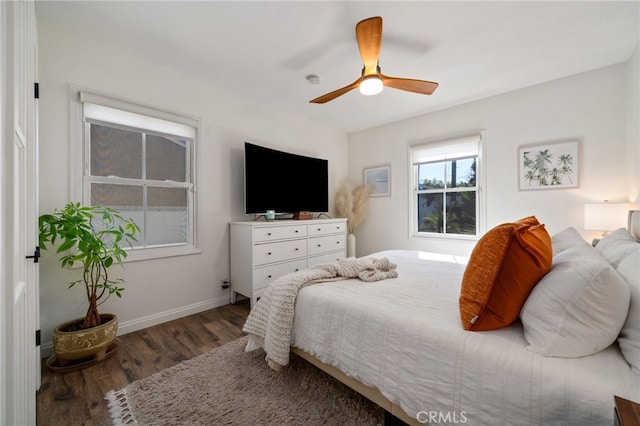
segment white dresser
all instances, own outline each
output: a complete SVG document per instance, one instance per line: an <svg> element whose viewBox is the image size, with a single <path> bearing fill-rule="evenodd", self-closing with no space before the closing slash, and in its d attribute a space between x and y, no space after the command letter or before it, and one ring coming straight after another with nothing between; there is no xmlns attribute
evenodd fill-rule
<svg viewBox="0 0 640 426"><path fill-rule="evenodd" d="M312 220L254 221L238 221L230 223L230 275L232 299L235 299L235 293L241 294L251 299L251 307L258 300L267 286L276 278L282 275L300 270L316 264L333 262L346 257L346 219L316 219Z"/></svg>

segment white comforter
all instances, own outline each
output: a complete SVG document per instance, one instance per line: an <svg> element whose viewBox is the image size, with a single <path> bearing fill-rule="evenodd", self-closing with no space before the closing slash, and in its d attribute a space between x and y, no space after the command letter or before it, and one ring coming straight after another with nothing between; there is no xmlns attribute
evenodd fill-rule
<svg viewBox="0 0 640 426"><path fill-rule="evenodd" d="M458 297L466 259L457 260L453 257L410 251L384 251L371 256L386 257L398 264L399 278L371 283L351 280L318 284L301 290L298 295L291 339L293 345L336 367L365 384L379 389L388 399L402 407L412 417L439 419L438 424L465 423L471 425L611 425L613 420L613 394L640 401L640 377L633 374L615 345L593 356L575 359L545 358L527 350L521 326L517 323L505 329L487 332L464 332L459 320ZM441 260L424 260L430 256Z"/></svg>
<svg viewBox="0 0 640 426"><path fill-rule="evenodd" d="M250 335L246 350L251 351L262 347L266 353L266 359L270 367L277 371L289 363L289 355L292 325L294 318L294 307L299 290L305 286L325 281L334 281L351 278L356 278L366 282L370 282L397 277L396 265L384 258L380 259L371 257L359 258L350 257L334 263L316 265L310 268L284 275L278 278L271 284L251 311L249 316L242 330Z"/></svg>

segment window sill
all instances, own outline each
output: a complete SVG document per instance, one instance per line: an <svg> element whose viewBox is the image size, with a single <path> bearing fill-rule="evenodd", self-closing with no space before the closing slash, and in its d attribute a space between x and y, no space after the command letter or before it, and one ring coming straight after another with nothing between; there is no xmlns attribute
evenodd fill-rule
<svg viewBox="0 0 640 426"><path fill-rule="evenodd" d="M480 238L480 236L472 235L462 235L446 234L434 233L420 232L412 233L412 237L421 238L430 238L446 240L463 241L478 241Z"/></svg>
<svg viewBox="0 0 640 426"><path fill-rule="evenodd" d="M172 257L197 254L201 254L202 250L194 246L176 246L170 247L160 247L128 250L128 256L123 261L124 263Z"/></svg>

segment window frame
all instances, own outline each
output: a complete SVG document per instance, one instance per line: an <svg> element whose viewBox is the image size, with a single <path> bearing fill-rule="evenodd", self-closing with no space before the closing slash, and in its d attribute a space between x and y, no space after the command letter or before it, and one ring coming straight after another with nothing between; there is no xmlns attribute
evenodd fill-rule
<svg viewBox="0 0 640 426"><path fill-rule="evenodd" d="M458 136L419 142L408 146L409 194L408 206L409 222L409 238L430 238L454 240L478 240L484 233L486 229L485 193L484 188L485 180L484 165L483 160L485 135L485 131L475 131ZM430 190L418 190L419 181L418 166L425 163L414 164L414 153L420 149L437 148L462 144L473 138L477 139L476 180L475 190L468 187L449 187ZM434 193L443 194L446 200L446 195L450 193L469 192L473 190L476 194L476 235L472 235L418 231L418 194L427 193ZM441 162L450 161L450 159L443 158ZM455 159L471 158L468 156ZM444 230L446 231L446 224Z"/></svg>
<svg viewBox="0 0 640 426"><path fill-rule="evenodd" d="M150 188L159 187L186 189L189 226L186 243L175 243L128 249L128 255L124 262L188 255L202 253L197 244L197 193L196 189L197 163L197 154L199 120L194 118L91 92L71 88L75 95L74 97L72 118L77 120L73 127L76 131L77 150L76 155L72 155L72 160L77 166L71 169L76 171L72 177L72 196L87 205L91 205L91 183L104 183L112 185L122 185L133 184L137 186L146 185L148 179L91 176L90 139L90 123L164 137L187 140L186 165L187 170L184 182L162 181L154 181ZM141 115L151 119L162 120L193 128L193 137L180 136L151 129L145 129L144 126L136 127L94 118L85 119L84 110L85 103L112 108L127 113ZM148 214L145 208L144 215Z"/></svg>

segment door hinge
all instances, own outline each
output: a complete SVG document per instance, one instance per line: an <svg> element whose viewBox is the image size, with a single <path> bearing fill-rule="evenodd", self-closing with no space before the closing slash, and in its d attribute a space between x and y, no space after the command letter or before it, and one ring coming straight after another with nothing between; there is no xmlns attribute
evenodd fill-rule
<svg viewBox="0 0 640 426"><path fill-rule="evenodd" d="M34 263L39 263L39 259L41 256L40 246L36 246L35 250L33 255L29 255L25 257L28 259L34 259Z"/></svg>
<svg viewBox="0 0 640 426"><path fill-rule="evenodd" d="M39 99L39 84L40 83L36 82L34 84L34 97L35 99Z"/></svg>
<svg viewBox="0 0 640 426"><path fill-rule="evenodd" d="M40 346L41 344L41 330L36 330L35 335L35 340L36 346Z"/></svg>

